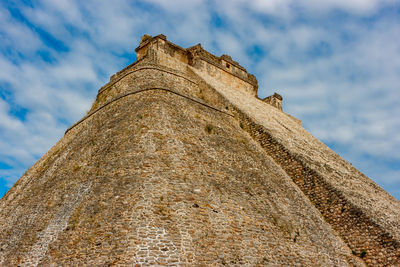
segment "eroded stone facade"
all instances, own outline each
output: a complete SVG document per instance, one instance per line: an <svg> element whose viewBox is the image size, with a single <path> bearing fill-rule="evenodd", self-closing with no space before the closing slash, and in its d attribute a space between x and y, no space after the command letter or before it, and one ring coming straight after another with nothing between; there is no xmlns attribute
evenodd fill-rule
<svg viewBox="0 0 400 267"><path fill-rule="evenodd" d="M144 36L137 50L138 60L110 78L110 82L99 90L96 100L86 116L68 129L64 137L31 168L0 201L0 266L153 266L363 266L399 266L400 203L303 129L299 120L283 112L277 95L273 100L262 101L256 97L258 85L256 79L228 56L215 57L197 45L186 50L160 36Z"/></svg>

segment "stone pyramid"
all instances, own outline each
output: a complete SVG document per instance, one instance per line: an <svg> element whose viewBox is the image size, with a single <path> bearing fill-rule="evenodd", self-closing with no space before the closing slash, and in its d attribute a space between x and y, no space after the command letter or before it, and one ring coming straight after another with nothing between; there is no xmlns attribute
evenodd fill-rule
<svg viewBox="0 0 400 267"><path fill-rule="evenodd" d="M87 115L68 129L64 137L27 171L0 201L0 266L281 266L400 266L400 202L394 198L302 128L301 121L281 111L282 98L278 93L261 100L257 96L257 80L229 56L214 56L198 45L185 49L168 41L164 35L152 36L144 35L137 50L137 61L112 76L109 83L100 89L91 109Z"/></svg>

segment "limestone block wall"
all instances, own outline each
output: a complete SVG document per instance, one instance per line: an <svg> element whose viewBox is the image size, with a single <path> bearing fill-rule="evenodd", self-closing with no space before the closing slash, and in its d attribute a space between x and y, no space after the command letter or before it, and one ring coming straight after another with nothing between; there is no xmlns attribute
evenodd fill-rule
<svg viewBox="0 0 400 267"><path fill-rule="evenodd" d="M305 130L298 131L301 122L295 118L280 111L274 111L260 104L260 100L255 97L256 83L249 81L245 76L248 72L226 55L218 58L210 54L198 46L186 50L167 41L165 36L148 39L146 43L138 47L137 51L145 54L137 63L130 66L113 77L112 82L100 90L92 110L111 101L120 94L140 90L144 86L154 88L170 88L205 105L210 104L223 112L224 108L228 114L233 111L240 119L242 125L250 134L287 173L318 209L325 218L342 237L355 254L370 264L393 264L398 262L399 254L398 230L393 223L395 219L384 212L375 208L363 208L351 198L351 191L361 193L354 188L354 183L347 182L349 188L344 192L333 183L326 180L326 171L331 172L337 181L346 181L344 175L350 175L352 181L360 177L370 185L369 179L356 173L350 168L338 157L334 156L334 161L330 158L331 152L324 147L319 145L315 148L310 150L305 143L320 144L313 140L309 141L301 140ZM388 203L396 210L396 203L392 201L383 202L380 198L381 203ZM267 113L262 116L262 124L258 118L261 111ZM281 132L290 132L295 131L290 135L283 136ZM256 111L250 111L247 107L260 108ZM212 97L207 97L206 93L213 95L210 90L217 94ZM387 224L383 218L390 219ZM277 106L281 110L281 104Z"/></svg>
<svg viewBox="0 0 400 267"><path fill-rule="evenodd" d="M370 218L360 209L347 200L344 195L330 184L326 182L324 178L310 168L297 157L289 152L261 126L256 124L249 118L242 117L245 127L256 141L257 140L269 155L282 167L322 214L326 220L340 235L352 250L353 253L363 259L368 265L375 266L394 266L400 264L400 242L389 233Z"/></svg>
<svg viewBox="0 0 400 267"><path fill-rule="evenodd" d="M228 87L235 88L235 90L239 90L244 91L254 96L256 94L256 90L253 85L248 83L248 82L243 80L220 68L202 59L199 59L193 63L193 67L203 74L208 76L212 79L218 80L218 81Z"/></svg>
<svg viewBox="0 0 400 267"><path fill-rule="evenodd" d="M288 174L321 213L326 220L345 241L352 250L353 254L358 256L371 266L395 266L400 264L400 245L399 240L396 236L399 232L396 224L389 224L386 220L382 223L383 216L391 220L397 220L392 213L398 214L399 208L398 202L381 189L375 185L366 177L350 168L352 177L346 176L338 177L337 174L344 173L342 162L347 167L342 160L338 158L334 165L326 160L324 164L318 163L319 168L312 165L316 158L307 157L306 153L300 155L299 151L293 152L297 140L293 139L293 133L299 126L293 118L267 104L263 105L261 101L231 88L194 68L193 71L202 76L201 78L212 84L212 89L229 103L224 105L233 105L229 109L234 112L241 122L243 127ZM380 195L374 195L375 199L379 196L379 201L391 206L391 213L378 206L372 207L361 207L350 198L347 192L342 191L336 187L334 181L329 180L329 176L323 175L322 170L331 172L337 180L350 182L345 178L359 179L358 184L362 183L367 189L370 185ZM262 124L253 118L254 114L245 109L240 109L237 100L255 99L247 103L249 107L260 107L269 112ZM276 130L280 129L285 132L292 132L286 139L285 145L279 137L283 135ZM365 193L350 183L348 191L353 190L353 194ZM303 149L310 145L302 142ZM320 147L318 151L324 151ZM328 151L326 157L330 156ZM228 91L231 95L226 94Z"/></svg>
<svg viewBox="0 0 400 267"><path fill-rule="evenodd" d="M201 265L257 266L269 265L330 266L363 265L352 256L345 245L285 173L241 127L238 121L230 113L230 106L224 113L172 92L153 90L129 95L115 100L71 129L49 154L31 169L16 187L0 203L0 265L44 266L61 265L67 266L102 265L184 266ZM10 239L8 234L14 230L22 234ZM204 101L208 102L209 92L204 87ZM40 210L39 216L33 216L28 211ZM16 206L20 209L16 212L11 209ZM30 191L23 191L22 185Z"/></svg>
<svg viewBox="0 0 400 267"><path fill-rule="evenodd" d="M184 49L167 41L165 36L146 37L137 49L139 60L112 76L109 83L101 88L90 112L67 131L65 136L40 160L36 163L0 201L0 265L144 265L173 265L288 266L362 266L366 263L372 266L399 266L400 204L381 189L304 130L297 119L256 98L257 83L247 71L228 56L216 57L197 47Z"/></svg>
<svg viewBox="0 0 400 267"><path fill-rule="evenodd" d="M160 38L156 38L155 41L156 42L153 46L156 53L156 63L160 65L175 69L179 71L185 71L187 67L188 61L189 63L188 53L185 49L178 46L172 43L167 41Z"/></svg>
<svg viewBox="0 0 400 267"><path fill-rule="evenodd" d="M199 68L201 68L204 64L207 68L211 65L215 67L208 71L223 77L221 81L230 83L231 87L233 82L238 80L233 78L237 78L243 82L246 82L234 87L238 88L246 88L250 85L249 90L255 97L257 94L258 84L257 79L253 75L248 73L244 67L240 66L238 62L234 61L230 56L226 55L222 55L221 57L217 57L202 48L200 44L187 49L189 58L189 65Z"/></svg>

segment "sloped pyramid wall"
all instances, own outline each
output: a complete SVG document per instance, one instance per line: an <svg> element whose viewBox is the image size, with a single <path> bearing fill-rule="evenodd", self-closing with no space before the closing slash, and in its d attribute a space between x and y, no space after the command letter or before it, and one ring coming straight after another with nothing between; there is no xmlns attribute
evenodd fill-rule
<svg viewBox="0 0 400 267"><path fill-rule="evenodd" d="M187 55L187 51L168 42L162 36L145 40L138 49L138 61L112 77L110 83L101 89L90 112L66 132L65 136L20 179L0 201L0 266L77 265L111 266L116 265L148 265L191 266L195 265L264 266L363 266L369 260L384 265L369 254L361 259L326 218L316 204L293 179L287 164L281 164L262 140L264 125L255 136L256 120L223 90L227 86L234 89L238 83L222 76L223 85L215 83L204 73L218 74L210 66L206 73L202 68L208 66ZM234 77L241 78L239 92L244 92L244 97L254 96L254 80L227 58ZM299 122L286 115L287 128ZM397 212L396 202L391 201L391 210ZM396 249L390 264L395 263ZM205 57L211 65L214 59Z"/></svg>

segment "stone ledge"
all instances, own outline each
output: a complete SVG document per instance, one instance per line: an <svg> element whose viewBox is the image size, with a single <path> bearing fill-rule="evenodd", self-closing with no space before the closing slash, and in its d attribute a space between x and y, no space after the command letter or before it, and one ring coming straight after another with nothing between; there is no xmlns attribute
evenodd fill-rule
<svg viewBox="0 0 400 267"><path fill-rule="evenodd" d="M154 64L144 64L140 66L137 66L137 68L131 68L137 64L132 64L123 70L125 71L123 73L121 71L119 76L112 81L107 84L99 89L98 94L98 95L102 93L110 87L121 80L125 77L134 72L146 69L153 69L161 71L175 75L185 79L195 84L197 83L193 81L186 77L185 78L186 75L176 70L162 66Z"/></svg>
<svg viewBox="0 0 400 267"><path fill-rule="evenodd" d="M117 96L110 100L105 103L96 109L90 112L85 116L77 122L71 126L65 131L64 135L68 133L69 131L82 122L93 115L106 106L127 96L133 95L138 93L156 90L160 90L170 92L174 94L185 98L199 104L230 116L233 117L233 115L225 111L219 109L215 107L211 106L206 103L205 103L199 99L197 99L192 96L188 96L177 92L171 89L167 88L155 87L150 87L152 88L140 89L136 91L133 91Z"/></svg>

